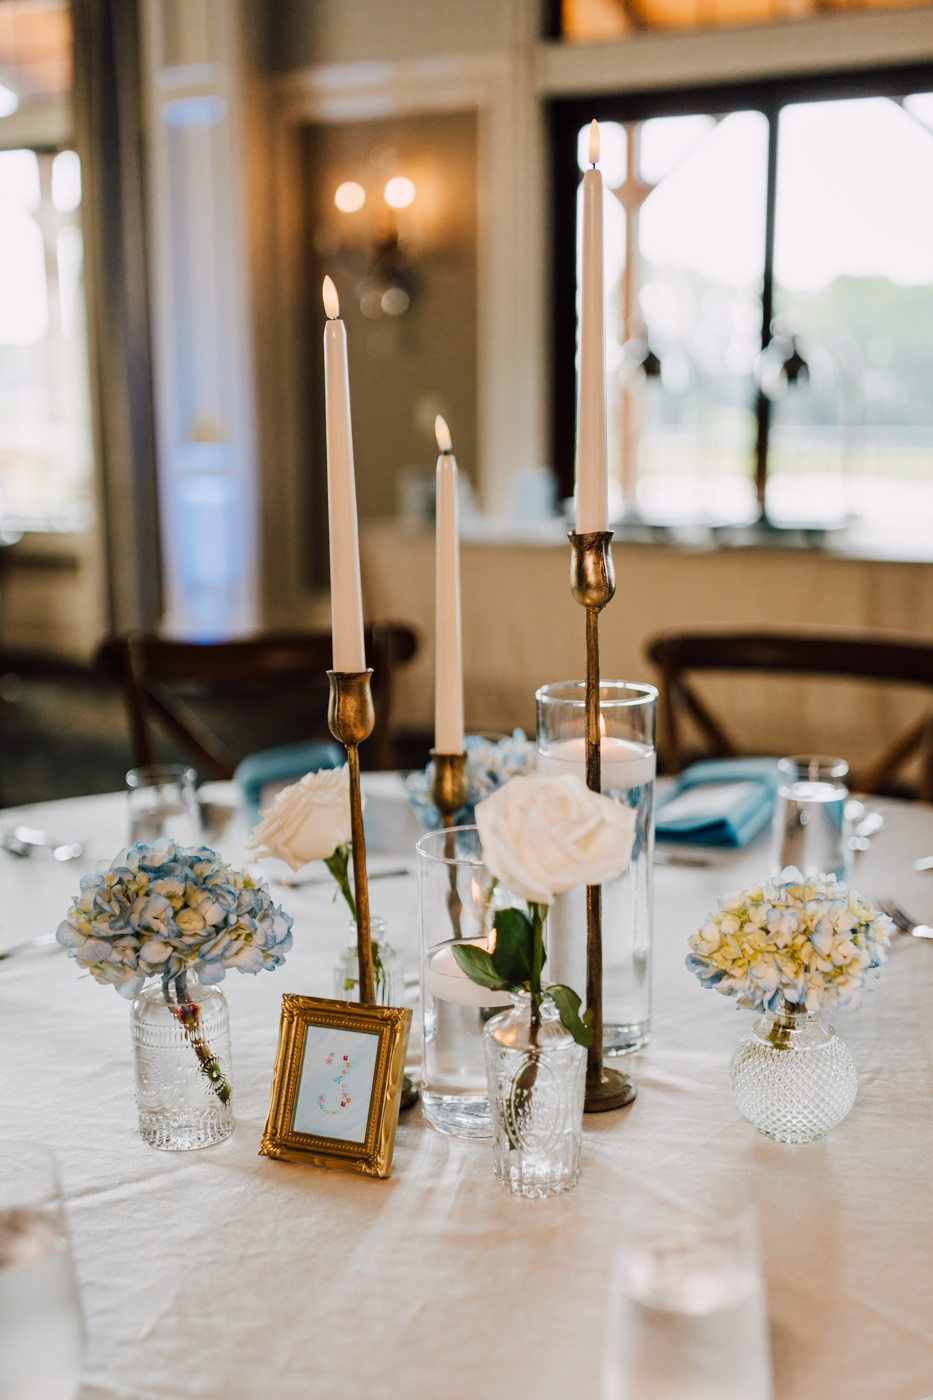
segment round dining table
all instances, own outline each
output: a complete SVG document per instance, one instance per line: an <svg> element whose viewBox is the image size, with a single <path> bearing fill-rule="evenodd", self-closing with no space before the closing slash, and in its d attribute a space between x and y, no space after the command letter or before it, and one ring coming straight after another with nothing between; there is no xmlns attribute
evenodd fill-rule
<svg viewBox="0 0 933 1400"><path fill-rule="evenodd" d="M137 1134L128 1003L81 972L59 947L39 947L0 961L0 1054L3 1134L49 1145L58 1160L87 1329L84 1400L599 1400L606 1338L614 1326L607 1299L626 1195L635 1185L694 1169L749 1188L759 1206L776 1400L927 1400L933 1389L933 943L902 934L859 1010L839 1014L835 1024L855 1059L860 1087L852 1113L822 1141L790 1146L765 1138L742 1117L729 1094L729 1054L754 1016L697 982L684 966L688 940L721 894L767 877L769 846L765 837L744 851L693 851L694 864L657 864L655 875L652 1024L649 1046L624 1062L638 1086L628 1109L586 1117L578 1188L551 1200L518 1200L494 1180L491 1143L445 1137L428 1126L417 1104L400 1115L392 1174L386 1181L260 1156L284 992L331 997L333 960L349 938L347 911L322 865L310 866L289 886L287 866L264 862L272 893L294 918L294 946L277 972L227 976L233 1052L235 1132L220 1145L189 1153L154 1151ZM45 848L24 857L0 849L0 950L55 931L84 875L126 845L125 796L109 793L0 812L0 828L23 824L84 848L80 858L60 862ZM419 1051L416 825L398 774L364 774L372 910L388 919L387 938L403 959L413 1022L408 1071L417 1075ZM916 920L933 923L933 874L913 870L914 859L933 854L933 807L878 799L888 824L857 859L851 882L874 899L893 898ZM232 785L202 789L211 843L231 862L255 866Z"/></svg>

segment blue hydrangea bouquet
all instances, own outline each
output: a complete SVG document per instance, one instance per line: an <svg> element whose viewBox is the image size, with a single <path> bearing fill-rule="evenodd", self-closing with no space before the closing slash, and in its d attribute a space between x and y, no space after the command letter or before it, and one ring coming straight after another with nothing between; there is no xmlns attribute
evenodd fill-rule
<svg viewBox="0 0 933 1400"><path fill-rule="evenodd" d="M138 843L81 880L80 891L55 936L71 958L100 984L113 986L121 996L133 1000L136 1021L145 1016L143 989L150 979L159 979L165 1007L182 1029L182 1045L190 1045L198 1058L200 1071L228 1113L232 1089L222 1053L213 1044L204 1023L205 994L188 984L196 979L207 992L207 999L226 1005L217 987L230 969L253 974L280 966L292 945L292 918L272 901L265 881L233 869L207 847L183 847L166 838L150 846ZM214 1140L232 1130L232 1118ZM204 1137L183 1145L204 1145ZM168 1145L163 1134L157 1145ZM137 1062L137 1089L141 1081Z"/></svg>

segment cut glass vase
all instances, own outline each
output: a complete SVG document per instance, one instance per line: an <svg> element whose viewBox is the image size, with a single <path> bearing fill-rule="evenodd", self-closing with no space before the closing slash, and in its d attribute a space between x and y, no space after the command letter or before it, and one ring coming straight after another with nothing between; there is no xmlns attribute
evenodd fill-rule
<svg viewBox="0 0 933 1400"><path fill-rule="evenodd" d="M489 1098L493 1121L494 1168L498 1182L515 1195L532 1198L550 1197L573 1188L579 1179L586 1053L560 1022L557 1008L548 996L542 998L540 1025L532 1035L530 993L512 994L513 1007L489 1020L484 1029L484 1040Z"/></svg>
<svg viewBox="0 0 933 1400"><path fill-rule="evenodd" d="M850 1053L831 1026L824 1025L819 1017L790 1007L777 1013L766 1013L738 1043L730 1060L730 1079L733 1096L742 1114L763 1134L781 1142L798 1143L819 1139L845 1118L853 1106L857 1089L857 1073Z"/></svg>

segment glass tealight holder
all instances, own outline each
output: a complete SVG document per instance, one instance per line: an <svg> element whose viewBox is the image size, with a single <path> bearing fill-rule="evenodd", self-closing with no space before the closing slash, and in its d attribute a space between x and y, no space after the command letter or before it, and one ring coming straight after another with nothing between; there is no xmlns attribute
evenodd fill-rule
<svg viewBox="0 0 933 1400"><path fill-rule="evenodd" d="M50 1153L37 1145L6 1138L0 1143L0 1395L6 1400L72 1399L79 1394L84 1346L84 1324L55 1163Z"/></svg>
<svg viewBox="0 0 933 1400"><path fill-rule="evenodd" d="M849 792L844 780L848 773L848 764L842 759L824 755L797 755L778 760L781 778L772 826L771 872L776 875L789 866L796 867L806 879L820 874L833 875L842 880L848 877L853 856L849 843L850 823L845 813Z"/></svg>
<svg viewBox="0 0 933 1400"><path fill-rule="evenodd" d="M653 882L656 688L648 684L604 680L600 687L601 771L603 794L636 811L635 841L628 870L620 877L602 884L603 1010L603 1054L613 1056L634 1052L646 1044L650 1033L650 971ZM585 780L585 681L568 681L545 686L537 691L537 773L552 776L573 773ZM548 962L550 981L581 989L587 986L586 965L587 932L585 887L580 887L556 898L548 918Z"/></svg>
<svg viewBox="0 0 933 1400"><path fill-rule="evenodd" d="M660 1171L649 1184L630 1184L623 1193L621 1243L612 1274L604 1366L603 1400L674 1400L773 1400L765 1291L760 1262L757 1210L743 1185L732 1177L695 1177L688 1173Z"/></svg>
<svg viewBox="0 0 933 1400"><path fill-rule="evenodd" d="M370 916L370 929L372 945L375 999L377 1005L396 1008L404 1006L404 970L401 958L385 939L386 920L378 916ZM359 968L356 921L351 918L347 925L352 937L336 957L333 974L333 992L335 998L359 1003Z"/></svg>
<svg viewBox="0 0 933 1400"><path fill-rule="evenodd" d="M188 847L200 845L202 837L200 811L196 787L198 775L193 768L183 765L170 764L144 766L129 770L126 775L129 835L129 845L139 842L150 844L162 838L171 838L179 845Z"/></svg>
<svg viewBox="0 0 933 1400"><path fill-rule="evenodd" d="M441 1133L467 1138L490 1138L493 1131L488 1093L483 1040L484 1025L512 1001L508 993L483 988L466 977L455 960L453 946L460 940L490 948L496 910L513 905L526 908L493 880L482 861L479 834L475 825L427 834L418 843L419 912L421 944L422 1062L422 1112L429 1123Z"/></svg>

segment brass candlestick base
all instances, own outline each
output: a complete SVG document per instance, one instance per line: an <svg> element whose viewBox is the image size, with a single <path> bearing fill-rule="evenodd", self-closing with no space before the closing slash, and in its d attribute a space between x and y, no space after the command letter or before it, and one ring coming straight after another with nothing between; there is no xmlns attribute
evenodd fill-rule
<svg viewBox="0 0 933 1400"><path fill-rule="evenodd" d="M586 704L585 727L586 781L591 791L601 792L601 740L599 720L600 679L598 624L599 613L611 600L615 591L615 576L611 550L612 531L580 533L572 531L569 535L571 546L571 590L575 598L586 610ZM603 1065L602 968L601 886L588 886L587 891L587 1008L592 1011L593 1046L588 1049L584 1112L601 1112L623 1107L635 1098L635 1085L628 1076Z"/></svg>
<svg viewBox="0 0 933 1400"><path fill-rule="evenodd" d="M432 791L432 800L442 818L442 827L447 828L453 827L455 815L466 805L468 794L467 761L466 751L456 754L441 754L433 748L430 752L434 767Z"/></svg>
<svg viewBox="0 0 933 1400"><path fill-rule="evenodd" d="M354 890L357 918L357 945L360 980L360 1003L368 1005L376 1005L371 938L365 839L363 826L358 745L372 733L375 719L370 687L371 668L363 672L353 673L327 672L330 685L328 722L331 733L347 750L350 783L351 835L353 858Z"/></svg>

